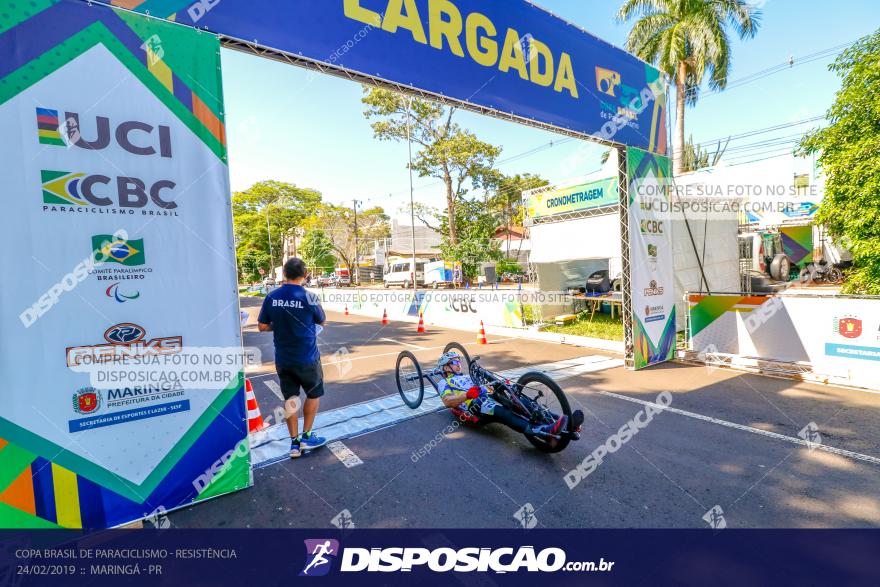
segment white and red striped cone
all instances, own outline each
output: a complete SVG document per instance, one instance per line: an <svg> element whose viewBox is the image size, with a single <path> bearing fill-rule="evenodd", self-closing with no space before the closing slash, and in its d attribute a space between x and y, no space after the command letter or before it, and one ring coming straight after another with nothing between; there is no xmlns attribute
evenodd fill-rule
<svg viewBox="0 0 880 587"><path fill-rule="evenodd" d="M387 325L389 322L387 314L387 310L383 309L383 313L382 322L383 325Z"/></svg>
<svg viewBox="0 0 880 587"><path fill-rule="evenodd" d="M246 404L249 433L253 433L259 431L264 427L264 423L254 392L252 385L249 379L245 379Z"/></svg>
<svg viewBox="0 0 880 587"><path fill-rule="evenodd" d="M348 312L347 304L344 309L344 315L349 315L349 310Z"/></svg>
<svg viewBox="0 0 880 587"><path fill-rule="evenodd" d="M483 322L481 319L480 324L480 330L478 336L478 344L488 344L487 341Z"/></svg>
<svg viewBox="0 0 880 587"><path fill-rule="evenodd" d="M419 314L419 320L418 324L417 333L424 333L426 332L423 320L423 316L421 311Z"/></svg>

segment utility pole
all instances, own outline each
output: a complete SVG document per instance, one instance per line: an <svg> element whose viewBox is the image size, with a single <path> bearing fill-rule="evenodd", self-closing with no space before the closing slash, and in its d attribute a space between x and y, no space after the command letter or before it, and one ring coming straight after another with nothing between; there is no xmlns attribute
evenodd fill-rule
<svg viewBox="0 0 880 587"><path fill-rule="evenodd" d="M358 239L357 216L357 206L363 202L360 201L354 198L353 202L354 216L354 229L355 251L355 281L356 285L360 286L359 269L359 254Z"/></svg>
<svg viewBox="0 0 880 587"><path fill-rule="evenodd" d="M268 205L264 206L266 214L267 228L268 240L270 256L270 274L273 281L275 280L274 267L274 259L271 240L271 233L269 220L269 216Z"/></svg>
<svg viewBox="0 0 880 587"><path fill-rule="evenodd" d="M412 262L411 266L412 282L414 293L417 289L416 266L416 247L414 206L412 160L412 149L410 121L412 98L408 96L407 101L407 141L408 145L410 198L411 204L411 227L412 249Z"/></svg>

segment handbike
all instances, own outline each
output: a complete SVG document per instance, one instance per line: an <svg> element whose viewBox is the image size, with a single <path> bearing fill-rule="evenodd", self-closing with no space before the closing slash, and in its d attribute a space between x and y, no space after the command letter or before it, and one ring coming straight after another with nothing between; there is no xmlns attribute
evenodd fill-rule
<svg viewBox="0 0 880 587"><path fill-rule="evenodd" d="M485 386L490 392L489 397L498 404L523 417L533 426L555 423L563 414L569 417L565 429L556 435L546 434L524 434L530 443L542 452L555 453L564 450L571 440L580 439L579 430L574 430L572 424L572 410L564 392L554 380L544 373L537 371L525 372L514 382L479 365L479 356L471 358L463 346L451 341L442 352L456 351L462 358L462 374L468 374L476 386ZM405 404L413 409L419 408L423 400L426 379L439 395L439 383L443 378L443 370L437 367L424 371L415 355L409 351L402 351L398 356L396 364L396 378L398 390Z"/></svg>

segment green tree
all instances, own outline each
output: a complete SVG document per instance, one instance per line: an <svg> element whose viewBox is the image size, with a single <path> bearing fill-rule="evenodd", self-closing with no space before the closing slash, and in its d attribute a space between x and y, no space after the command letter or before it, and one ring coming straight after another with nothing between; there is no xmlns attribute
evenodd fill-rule
<svg viewBox="0 0 880 587"><path fill-rule="evenodd" d="M266 252L252 250L248 250L237 256L238 263L239 279L242 282L254 283L260 281L262 277L259 272L261 268L267 275L271 268L269 256Z"/></svg>
<svg viewBox="0 0 880 587"><path fill-rule="evenodd" d="M852 252L854 268L848 272L844 292L880 295L880 104L876 91L880 84L880 30L860 40L840 55L829 68L843 79L841 86L827 115L829 126L808 134L800 143L797 154L804 156L818 154L818 162L827 177L824 197L815 218L827 227L830 234Z"/></svg>
<svg viewBox="0 0 880 587"><path fill-rule="evenodd" d="M653 64L673 78L676 88L676 135L674 145L674 174L683 172L683 154L685 150L685 104L694 105L704 78L708 73L710 89L721 90L726 87L732 59L731 40L727 29L731 27L740 40L754 37L760 24L761 12L756 6L744 0L625 0L617 15L617 21L622 22L638 17L627 38L626 48L639 57Z"/></svg>
<svg viewBox="0 0 880 587"><path fill-rule="evenodd" d="M365 87L362 101L367 107L365 118L374 120L371 124L375 137L381 140L406 141L409 137L418 149L413 159L412 168L421 176L441 179L445 184L447 216L446 230L448 239L451 244L457 243L459 238L456 217L456 207L466 192L467 181L475 188L483 187L485 181L492 178L492 168L496 159L501 154L501 148L480 140L471 132L463 129L452 120L456 109L425 100L415 99L386 89Z"/></svg>
<svg viewBox="0 0 880 587"><path fill-rule="evenodd" d="M494 239L495 231L498 225L496 216L488 210L485 202L479 199L473 199L461 198L455 209L455 221L459 229L458 240L453 243L446 232L448 221L447 215L440 215L438 219L444 232L443 240L440 247L444 260L461 262L463 272L465 277L471 279L476 276L479 263L501 259L502 255L498 242Z"/></svg>
<svg viewBox="0 0 880 587"><path fill-rule="evenodd" d="M373 244L375 240L388 237L390 233L389 218L381 207L374 207L357 211L357 252L355 248L355 234L354 230L355 216L353 208L326 203L322 203L316 210L314 215L305 222L308 227L320 230L324 233L332 245L335 252L344 265L350 268L354 267L356 255L360 258L373 252Z"/></svg>
<svg viewBox="0 0 880 587"><path fill-rule="evenodd" d="M682 172L691 172L717 165L727 148L730 138L722 145L720 140L714 152L705 149L699 144L694 143L692 134L685 145L683 153Z"/></svg>
<svg viewBox="0 0 880 587"><path fill-rule="evenodd" d="M537 175L526 173L507 176L500 173L497 181L492 184L492 194L488 202L489 211L495 215L498 226L505 226L508 230L513 226L522 226L524 213L522 202L523 192L548 185L548 181ZM509 256L509 238L505 254Z"/></svg>
<svg viewBox="0 0 880 587"><path fill-rule="evenodd" d="M321 193L307 188L300 188L292 184L271 180L257 183L245 191L233 193L233 222L238 254L243 254L251 250L272 253L272 263L276 266L281 263L284 251L293 238L293 230L302 226L306 218L312 215L321 200ZM269 239L271 231L271 250Z"/></svg>
<svg viewBox="0 0 880 587"><path fill-rule="evenodd" d="M334 253L334 245L323 230L317 229L312 229L307 231L302 241L300 248L300 256L310 270L320 273L333 271L336 265L336 257Z"/></svg>

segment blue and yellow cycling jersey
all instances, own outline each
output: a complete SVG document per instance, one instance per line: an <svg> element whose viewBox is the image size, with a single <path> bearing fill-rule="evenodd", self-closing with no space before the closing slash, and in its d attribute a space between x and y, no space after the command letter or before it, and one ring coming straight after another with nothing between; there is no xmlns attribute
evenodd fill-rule
<svg viewBox="0 0 880 587"><path fill-rule="evenodd" d="M462 374L463 375L453 375L441 380L438 384L438 391L441 398L451 395L457 395L462 393L466 393L469 389L475 385L470 376ZM459 404L459 408L467 410L473 400L467 400Z"/></svg>

